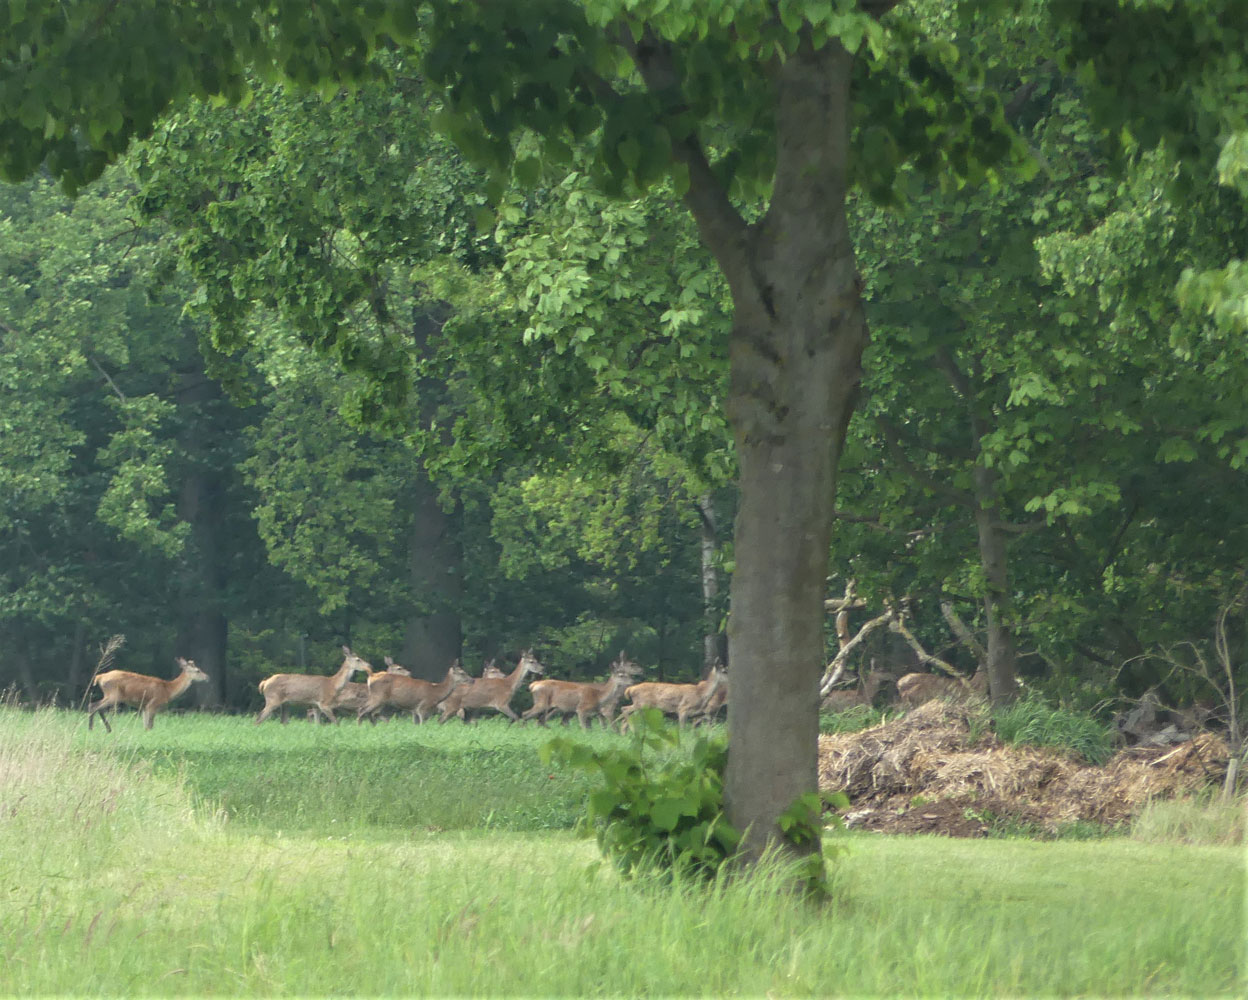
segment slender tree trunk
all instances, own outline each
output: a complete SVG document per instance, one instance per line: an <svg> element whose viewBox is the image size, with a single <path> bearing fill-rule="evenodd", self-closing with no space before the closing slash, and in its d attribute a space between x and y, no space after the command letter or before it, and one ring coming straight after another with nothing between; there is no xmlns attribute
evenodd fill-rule
<svg viewBox="0 0 1248 1000"><path fill-rule="evenodd" d="M776 820L800 795L817 790L818 689L824 653L824 601L835 496L835 472L855 398L867 333L845 208L851 55L833 41L817 53L805 44L777 70L777 168L772 202L764 218L746 230L747 267L735 273L726 267L735 307L730 356L729 416L734 432L740 469L740 506L736 522L729 639L733 692L729 705L730 746L726 780L727 817L747 834L743 847L748 859L756 859L769 843L784 845ZM818 838L794 852L819 851Z"/></svg>
<svg viewBox="0 0 1248 1000"><path fill-rule="evenodd" d="M1009 623L1006 608L1008 597L1008 562L1007 539L997 516L996 503L996 476L991 470L978 463L972 471L976 501L975 516L981 564L985 581L984 607L987 630L986 653L986 666L991 701L994 706L1008 704L1016 696L1016 651L1013 631Z"/></svg>
<svg viewBox="0 0 1248 1000"><path fill-rule="evenodd" d="M718 542L715 512L710 494L703 494L698 501L701 530L701 572L704 624L703 649L703 675L718 661L724 659L721 644L722 635L719 626L717 601L719 590L719 578L715 563Z"/></svg>
<svg viewBox="0 0 1248 1000"><path fill-rule="evenodd" d="M208 682L194 685L191 696L199 707L220 707L226 701L228 624L222 608L225 580L223 549L228 543L224 536L222 490L218 478L203 470L192 470L183 480L178 513L193 526L186 575L186 586L175 654L192 659L210 677Z"/></svg>
<svg viewBox="0 0 1248 1000"><path fill-rule="evenodd" d="M224 608L230 538L226 526L226 475L211 456L221 442L213 440L214 425L210 412L222 401L221 388L199 366L185 372L177 397L187 429L181 438L190 462L184 475L179 495L178 516L191 526L191 536L184 560L180 612L174 654L190 658L209 676L209 682L193 685L191 697L199 707L220 707L227 698L227 648L228 626ZM191 356L199 360L198 351L193 347Z"/></svg>

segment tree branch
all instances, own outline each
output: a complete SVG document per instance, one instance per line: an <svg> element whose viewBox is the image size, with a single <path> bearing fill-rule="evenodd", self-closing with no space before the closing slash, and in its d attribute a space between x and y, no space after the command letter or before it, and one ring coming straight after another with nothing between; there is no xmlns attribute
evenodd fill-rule
<svg viewBox="0 0 1248 1000"><path fill-rule="evenodd" d="M680 76L672 59L669 46L647 29L638 42L626 27L620 26L616 32L617 42L629 53L651 95L659 99L664 110L663 118L671 136L673 159L688 169L689 185L683 199L694 218L705 245L717 259L734 292L743 294L749 283L748 257L746 250L749 226L730 200L724 186L715 174L693 127L679 123L687 108Z"/></svg>
<svg viewBox="0 0 1248 1000"><path fill-rule="evenodd" d="M916 467L906 456L898 438L885 418L877 417L875 422L883 434L890 455L908 476L928 491L945 497L957 505L975 509L977 505L974 497L970 492L957 489L934 478Z"/></svg>

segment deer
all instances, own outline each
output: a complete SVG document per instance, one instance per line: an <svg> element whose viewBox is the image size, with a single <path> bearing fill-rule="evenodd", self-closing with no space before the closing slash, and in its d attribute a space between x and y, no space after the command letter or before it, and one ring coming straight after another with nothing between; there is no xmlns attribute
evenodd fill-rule
<svg viewBox="0 0 1248 1000"><path fill-rule="evenodd" d="M880 688L884 683L896 681L895 675L872 668L868 673L860 677L859 682L855 687L830 691L821 701L821 708L834 712L844 711L859 705L871 706Z"/></svg>
<svg viewBox="0 0 1248 1000"><path fill-rule="evenodd" d="M897 680L899 701L913 707L934 699L945 699L953 701L969 701L986 697L988 688L987 672L980 666L970 679L950 677L929 673L907 673Z"/></svg>
<svg viewBox="0 0 1248 1000"><path fill-rule="evenodd" d="M536 717L539 725L546 726L551 716L556 713L562 714L565 724L569 713L575 712L583 729L590 729L590 717L597 715L602 719L604 726L609 727L615 709L626 687L641 674L641 668L626 657L622 649L618 659L612 663L609 677L605 682L587 683L550 679L534 681L529 685L534 699L533 707L521 715L522 722Z"/></svg>
<svg viewBox="0 0 1248 1000"><path fill-rule="evenodd" d="M387 656L383 659L386 664L386 671L374 671L370 665L364 668L367 674L366 683L348 681L335 697L332 706L335 710L357 711L357 722L362 721L360 713L367 702L368 696L375 679L387 676L395 676L410 677L410 672L404 667L394 662L391 657ZM310 721L319 721L319 716L315 708L308 708L308 717ZM377 720L375 715L369 715L369 721L375 725ZM283 720L285 717L286 705L282 705Z"/></svg>
<svg viewBox="0 0 1248 1000"><path fill-rule="evenodd" d="M371 719L381 708L388 705L411 713L414 724L422 724L451 693L462 685L470 684L473 680L455 659L442 682L434 683L421 679L387 673L376 675L370 678L367 687L367 700L357 713L357 720L366 716Z"/></svg>
<svg viewBox="0 0 1248 1000"><path fill-rule="evenodd" d="M499 678L484 677L477 679L470 685L465 685L443 702L439 723L444 724L451 715L461 715L470 709L488 709L503 713L514 723L520 718L510 707L510 703L521 683L529 673L544 674L545 668L530 650L524 650L518 664L511 674Z"/></svg>
<svg viewBox="0 0 1248 1000"><path fill-rule="evenodd" d="M350 647L343 645L344 660L337 672L329 676L281 673L272 675L261 681L258 687L265 700L265 705L255 719L257 726L268 718L278 709L290 703L314 705L331 723L338 721L332 710L335 699L354 673L359 672L371 673L372 669L369 663L351 651Z"/></svg>
<svg viewBox="0 0 1248 1000"><path fill-rule="evenodd" d="M639 708L655 707L667 714L677 715L678 725L683 727L690 715L701 713L709 701L726 680L726 673L718 660L711 668L706 678L695 684L681 684L658 682L645 682L628 687L624 693L631 703L623 708L621 715L621 725L629 725L631 714Z"/></svg>
<svg viewBox="0 0 1248 1000"><path fill-rule="evenodd" d="M508 676L503 670L496 665L496 659L492 658L484 664L482 673L479 678L469 674L466 682L446 698L446 704L452 706L452 712L462 721L466 721L466 711L462 705L462 700L467 689L478 680L489 679L500 679Z"/></svg>
<svg viewBox="0 0 1248 1000"><path fill-rule="evenodd" d="M726 676L719 686L707 701L702 711L693 720L693 725L709 724L715 721L718 714L728 702L729 694L729 683Z"/></svg>
<svg viewBox="0 0 1248 1000"><path fill-rule="evenodd" d="M98 712L106 730L112 732L105 711L121 704L131 705L142 712L145 729L152 729L155 714L172 700L185 692L193 682L208 681L209 677L190 659L178 657L174 661L181 669L179 675L171 680L120 670L113 670L97 675L92 682L102 690L102 698L88 707L88 729L93 728L95 716Z"/></svg>

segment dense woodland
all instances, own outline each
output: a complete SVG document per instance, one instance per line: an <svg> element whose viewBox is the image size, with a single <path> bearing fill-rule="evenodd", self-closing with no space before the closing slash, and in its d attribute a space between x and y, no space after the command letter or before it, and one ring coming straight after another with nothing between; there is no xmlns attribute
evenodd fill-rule
<svg viewBox="0 0 1248 1000"><path fill-rule="evenodd" d="M174 656L192 656L213 679L195 692L202 706L255 709L257 679L279 668L329 673L342 643L433 678L457 655L471 667L536 646L552 677L599 677L620 648L661 678L693 678L724 648L744 482L754 511L790 492L754 455L743 478L737 360L748 296L700 198L714 177L736 220L766 232L786 177L761 135L786 123L750 104L747 126L729 123L752 79L750 36L791 52L783 72L822 51L858 51L845 213L862 313L862 370L839 413L850 417L839 458L825 597L857 587L851 626L902 604L921 644L969 673L981 659L1056 699L1105 710L1158 684L1174 704L1211 694L1190 668L1224 655L1243 675L1248 528L1248 319L1242 261L1248 253L1248 126L1235 4L1188 4L1156 30L1163 5L1140 2L1112 37L1092 5L1038 1L980 15L973 4L868 4L823 20L736 21L734 50L642 3L618 45L631 59L605 112L590 111L572 74L565 132L546 127L550 81L522 76L525 48L545 29L589 44L563 5L502 55L473 40L496 27L484 10L462 37L438 3L426 24L386 22L364 62L326 42L327 61L244 66L178 83L185 100L113 119L107 91L96 120L70 128L50 110L7 107L37 154L7 139L0 226L0 685L77 704L107 635L128 637L118 666L169 676ZM646 38L686 44L686 96L706 112L696 152L643 121L644 96L671 92ZM910 649L881 630L850 665L915 666ZM520 102L513 121L472 111L474 73ZM839 648L831 613L824 622L825 663ZM1171 49L1124 58L1142 38ZM67 135L91 153L67 155Z"/></svg>

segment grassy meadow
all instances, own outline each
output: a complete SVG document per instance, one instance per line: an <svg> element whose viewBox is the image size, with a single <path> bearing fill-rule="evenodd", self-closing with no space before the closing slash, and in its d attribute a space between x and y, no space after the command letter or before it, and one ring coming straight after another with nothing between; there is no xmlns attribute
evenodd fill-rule
<svg viewBox="0 0 1248 1000"><path fill-rule="evenodd" d="M149 733L133 713L116 718L113 734L87 730L81 714L0 708L0 995L568 995L811 996L1238 995L1244 993L1245 869L1242 848L1113 838L1051 842L846 835L847 853L835 862L833 902L818 905L788 896L768 874L705 885L620 881L592 844L571 835L585 779L541 766L536 751L549 732L497 723L414 727L405 720L373 726L251 725L250 719L188 714L161 715ZM598 742L621 738L597 730L587 737Z"/></svg>

